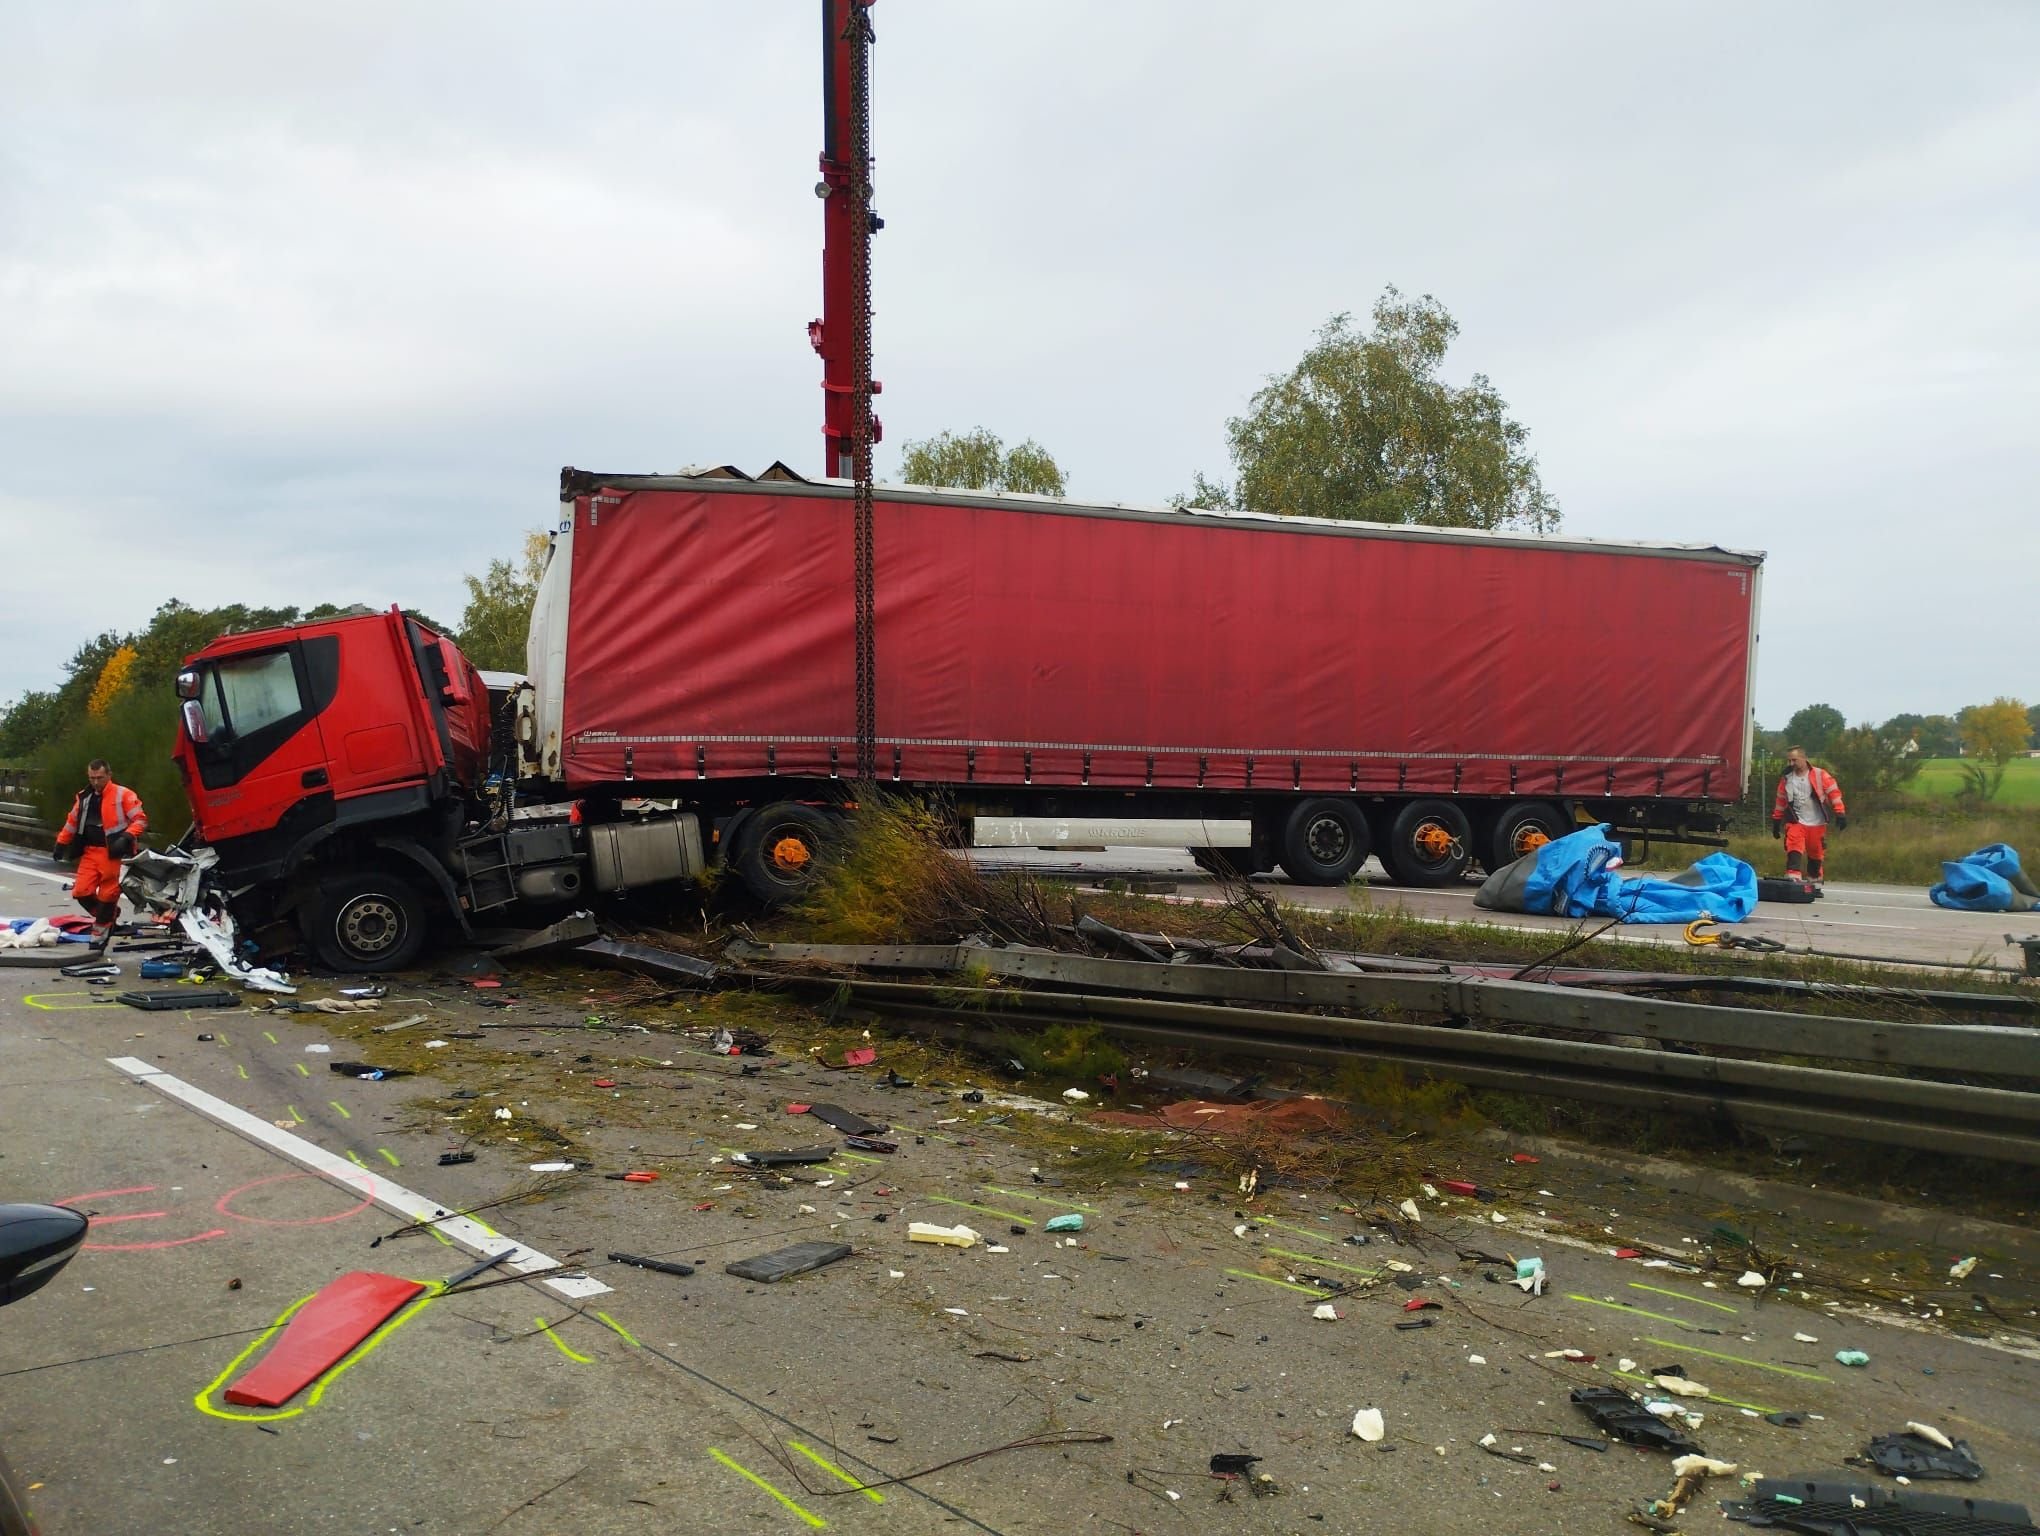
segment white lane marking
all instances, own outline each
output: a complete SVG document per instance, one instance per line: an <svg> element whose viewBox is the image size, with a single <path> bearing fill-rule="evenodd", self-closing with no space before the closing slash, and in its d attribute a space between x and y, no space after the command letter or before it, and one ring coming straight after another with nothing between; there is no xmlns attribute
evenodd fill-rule
<svg viewBox="0 0 2040 1536"><path fill-rule="evenodd" d="M0 860L0 868L33 877L48 880L60 885L68 885L72 883L72 877L56 874L44 869L38 869L20 865L6 860Z"/></svg>
<svg viewBox="0 0 2040 1536"><path fill-rule="evenodd" d="M108 1058L110 1065L241 1135L345 1187L366 1195L387 1210L433 1227L480 1257L511 1253L503 1268L530 1275L563 1267L557 1261L530 1246L493 1234L469 1217L445 1214L448 1208L387 1179L360 1168L317 1145L199 1089L137 1058ZM545 1279L543 1283L569 1299L583 1299L611 1291L609 1286L584 1275Z"/></svg>

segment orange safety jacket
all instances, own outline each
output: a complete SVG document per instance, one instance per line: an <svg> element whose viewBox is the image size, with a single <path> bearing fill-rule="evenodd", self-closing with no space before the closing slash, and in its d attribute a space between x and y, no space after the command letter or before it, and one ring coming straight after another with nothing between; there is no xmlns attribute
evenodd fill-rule
<svg viewBox="0 0 2040 1536"><path fill-rule="evenodd" d="M1808 771L1811 789L1816 802L1825 805L1833 816L1846 815L1846 807L1838 783L1828 771L1816 765L1809 764ZM1775 796L1772 821L1783 821L1789 815L1789 802L1786 784L1789 772L1780 776Z"/></svg>
<svg viewBox="0 0 2040 1536"><path fill-rule="evenodd" d="M138 846L148 826L140 797L131 789L109 781L101 795L100 822L106 836L124 831L130 833ZM83 818L92 793L89 787L80 792L64 825L57 835L58 845L65 845L81 838L85 825Z"/></svg>

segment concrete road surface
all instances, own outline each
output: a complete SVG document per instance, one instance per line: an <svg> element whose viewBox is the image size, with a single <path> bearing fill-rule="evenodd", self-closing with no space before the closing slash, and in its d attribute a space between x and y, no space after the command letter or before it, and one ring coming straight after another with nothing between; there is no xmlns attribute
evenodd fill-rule
<svg viewBox="0 0 2040 1536"><path fill-rule="evenodd" d="M1986 964L2019 970L2024 953L2004 936L2040 934L2040 913L1982 914L1946 910L1931 904L1924 889L1834 882L1820 901L1802 906L1764 904L1736 931L1775 939L1794 949L1889 962L1951 966ZM1491 923L1506 927L1563 931L1576 926L1570 920L1483 911L1472 905L1477 879L1448 889L1426 890L1392 886L1376 860L1370 860L1358 881L1343 887L1303 887L1278 874L1256 877L1255 884L1282 901L1306 907L1400 911L1426 920ZM982 850L974 857L990 867L1021 865L1041 872L1094 881L1115 877L1168 883L1180 899L1217 899L1217 883L1180 851L1125 849L1076 854L1063 850L999 850ZM1685 946L1679 927L1626 925L1610 930L1607 938Z"/></svg>
<svg viewBox="0 0 2040 1536"><path fill-rule="evenodd" d="M1065 1142L1111 1137L1034 1100L965 1101L969 1072L925 1069L875 1030L882 1059L867 1071L827 1071L797 1039L753 1063L712 1055L685 999L645 1003L607 976L552 1002L514 980L486 1010L466 983L430 972L393 979L389 1006L425 1012L444 1045L429 1076L366 1082L328 1069L377 1048L363 1021L232 1010L140 1013L50 974L0 968L0 1200L65 1199L94 1214L89 1246L47 1289L0 1313L0 1442L36 1492L48 1536L451 1533L455 1536L974 1531L1003 1536L1141 1532L1622 1532L1627 1510L1671 1486L1667 1457L1618 1445L1596 1452L1556 1437L1594 1433L1567 1393L1673 1364L1710 1389L1695 1438L1745 1470L1842 1476L1867 1437L1921 1418L1973 1443L1994 1499L2040 1498L2032 1237L1930 1211L1901 1223L1778 1190L1680 1195L1676 1178L1555 1155L1517 1164L1500 1145L1418 1149L1380 1138L1373 1193L1277 1182L1250 1201L1202 1138L1119 1175L1060 1175ZM415 1195L451 1211L531 1190L559 1135L591 1168L473 1219L600 1288L530 1279L424 1300L320 1386L272 1415L230 1407L222 1391L287 1310L339 1274L361 1268L440 1282L472 1261L474 1241L458 1220L419 1230L389 1208ZM1715 1222L1742 1223L1796 1265L1905 1292L1905 1306L1785 1283L1761 1304L1732 1279L1614 1257L1626 1241L1696 1256ZM741 1176L728 1153L814 1142L823 1129L787 1107L826 1099L893 1127L894 1155L843 1150L795 1183ZM777 1286L727 1276L725 1261L809 1239L851 1243L850 1259ZM58 910L59 886L0 867L0 913ZM1260 1497L1208 1474L1214 1453L1254 1454L1278 1491ZM1364 1223L1348 1201L1419 1200L1423 1221L1398 1237ZM969 1223L988 1239L969 1250L908 1242L908 1222ZM1514 1256L1536 1253L1552 1273L1542 1297L1503 1284ZM696 1263L688 1279L607 1262L613 1250ZM1687 1529L1714 1528L1733 1481L1709 1487ZM1423 1193L1431 1177L1478 1180L1492 1200ZM1360 1408L1382 1409L1387 1439L1363 1444L1349 1428ZM914 1068L915 1087L881 1087L888 1056ZM659 1181L621 1184L601 1173L650 1165ZM1029 1436L1074 1435L1079 1443L1000 1451ZM1944 1275L1965 1253L1982 1259L1960 1286ZM1776 1409L1815 1415L1792 1429L1761 1418ZM1067 1238L1043 1229L1063 1213L1085 1218ZM441 1167L438 1155L466 1143L475 1162ZM1838 1365L1840 1348L1866 1350L1868 1368ZM1952 1338L1936 1310L1979 1336Z"/></svg>

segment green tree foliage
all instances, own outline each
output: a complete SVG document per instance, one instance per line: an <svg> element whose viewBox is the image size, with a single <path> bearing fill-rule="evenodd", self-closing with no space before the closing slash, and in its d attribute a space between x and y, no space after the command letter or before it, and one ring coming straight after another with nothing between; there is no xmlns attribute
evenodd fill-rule
<svg viewBox="0 0 2040 1536"><path fill-rule="evenodd" d="M0 716L0 762L17 762L29 758L54 736L61 727L62 718L58 710L58 696L54 690L29 690L16 699Z"/></svg>
<svg viewBox="0 0 2040 1536"><path fill-rule="evenodd" d="M521 558L517 563L501 559L491 561L483 576L464 576L469 595L457 634L459 647L477 668L522 673L526 667L526 642L531 612L550 546L549 535L536 530L526 533Z"/></svg>
<svg viewBox="0 0 2040 1536"><path fill-rule="evenodd" d="M1811 755L1821 754L1833 739L1846 728L1846 720L1840 711L1827 704L1814 704L1802 708L1793 714L1785 727L1786 747L1799 746Z"/></svg>
<svg viewBox="0 0 2040 1536"><path fill-rule="evenodd" d="M1382 522L1490 529L1520 527L1543 533L1559 526L1561 508L1543 489L1536 459L1526 449L1528 430L1507 414L1507 406L1486 376L1476 373L1463 388L1447 384L1437 375L1459 325L1431 295L1408 301L1391 285L1372 308L1372 329L1358 329L1348 314L1333 315L1291 372L1273 377L1252 397L1247 413L1226 424L1236 479L1229 491L1203 480L1178 503L1233 506L1257 511Z"/></svg>
<svg viewBox="0 0 2040 1536"><path fill-rule="evenodd" d="M1954 717L1942 714L1928 715L1921 723L1917 736L1923 757L1942 758L1955 756L1960 749L1960 736Z"/></svg>
<svg viewBox="0 0 2040 1536"><path fill-rule="evenodd" d="M2040 703L2028 707L2027 712L2029 729L2028 750L2040 750Z"/></svg>
<svg viewBox="0 0 2040 1536"><path fill-rule="evenodd" d="M1918 754L1903 754L1905 736L1895 740L1883 730L1866 724L1835 731L1816 755L1839 781L1851 809L1859 814L1889 803L1902 785L1918 774L1924 757Z"/></svg>
<svg viewBox="0 0 2040 1536"><path fill-rule="evenodd" d="M1998 793L2010 760L2024 751L2031 736L2031 725L2025 703L2002 695L1988 704L1967 706L1956 716L1966 758L1962 765L1965 781L1962 796L1979 801L1989 801Z"/></svg>
<svg viewBox="0 0 2040 1536"><path fill-rule="evenodd" d="M943 431L934 437L905 443L899 477L904 483L962 489L1005 491L1054 496L1067 495L1065 475L1047 449L1029 438L1008 450L998 436L981 427L962 434Z"/></svg>

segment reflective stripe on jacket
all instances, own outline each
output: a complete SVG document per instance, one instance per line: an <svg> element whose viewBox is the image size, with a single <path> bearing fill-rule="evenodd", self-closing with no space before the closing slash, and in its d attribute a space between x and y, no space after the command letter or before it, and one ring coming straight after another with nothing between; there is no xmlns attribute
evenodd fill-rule
<svg viewBox="0 0 2040 1536"><path fill-rule="evenodd" d="M110 781L101 794L101 827L107 836L124 831L130 833L138 844L148 826L138 793ZM79 794L65 823L57 836L58 844L67 844L81 837L84 825L83 816L92 793L89 787Z"/></svg>
<svg viewBox="0 0 2040 1536"><path fill-rule="evenodd" d="M1838 783L1828 771L1816 765L1808 766L1809 785L1816 802L1826 807L1832 815L1846 815L1846 808ZM1780 777L1777 785L1772 820L1784 821L1789 813L1789 800L1787 789L1788 772Z"/></svg>

